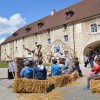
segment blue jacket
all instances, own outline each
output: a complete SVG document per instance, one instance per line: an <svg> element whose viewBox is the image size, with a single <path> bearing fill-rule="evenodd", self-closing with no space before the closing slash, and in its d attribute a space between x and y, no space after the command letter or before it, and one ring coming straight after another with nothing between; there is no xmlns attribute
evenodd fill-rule
<svg viewBox="0 0 100 100"><path fill-rule="evenodd" d="M29 67L25 66L27 67L22 68L21 73L20 71L20 76L23 78L33 78L33 69Z"/></svg>
<svg viewBox="0 0 100 100"><path fill-rule="evenodd" d="M57 64L53 64L51 67L51 76L56 76L60 74L60 69L58 65Z"/></svg>
<svg viewBox="0 0 100 100"><path fill-rule="evenodd" d="M47 72L45 67L42 65L37 65L33 67L34 77L36 79L42 80L46 79Z"/></svg>

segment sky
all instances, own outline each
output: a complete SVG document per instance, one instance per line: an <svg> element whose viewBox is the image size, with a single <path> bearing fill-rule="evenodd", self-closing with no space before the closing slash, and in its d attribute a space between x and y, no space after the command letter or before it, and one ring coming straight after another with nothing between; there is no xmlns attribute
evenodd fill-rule
<svg viewBox="0 0 100 100"><path fill-rule="evenodd" d="M61 10L65 8L81 1L82 0L0 0L0 43L1 43L9 36L15 32L20 28L26 25L36 21L46 16L50 15L51 10L55 9L57 11Z"/></svg>

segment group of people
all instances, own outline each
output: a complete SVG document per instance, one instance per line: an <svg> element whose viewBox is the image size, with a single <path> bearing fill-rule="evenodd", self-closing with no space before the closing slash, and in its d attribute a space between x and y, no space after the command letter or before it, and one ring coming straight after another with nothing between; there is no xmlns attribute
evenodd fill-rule
<svg viewBox="0 0 100 100"><path fill-rule="evenodd" d="M90 81L93 79L100 79L100 55L98 54L97 53L94 49L93 51L93 48L90 46L88 47L89 51L89 55L86 55L84 60L85 66L86 68L87 66L87 64L90 63L91 71L91 72L88 77L87 80L87 86L84 87L83 90L89 90L90 88Z"/></svg>
<svg viewBox="0 0 100 100"><path fill-rule="evenodd" d="M78 57L75 57L72 59L69 58L68 53L67 54L64 58L55 59L57 58L55 58L51 60L52 62L50 69L50 73L49 74L47 69L43 64L43 59L41 49L42 49L42 45L40 43L38 46L37 44L37 49L35 50L30 50L24 47L24 49L28 51L33 53L33 58L35 59L25 61L23 64L24 64L24 69L23 67L20 73L20 77L25 78L27 78L32 79L32 78L36 79L43 80L47 78L47 76L51 76L50 77L59 75L64 74L69 74L73 72L74 71L78 72L77 73L78 78L79 77L83 77L82 72L80 68ZM96 54L98 53L97 52L93 50L91 46L88 47L89 51L89 55L86 55L84 59L84 63L85 65L83 66L87 67L87 64L90 63L91 71L92 71L87 79L87 86L82 89L87 90L91 89L90 88L90 80L93 79L100 79L100 56ZM12 63L9 65L11 66L14 64ZM10 68L9 69L10 71Z"/></svg>
<svg viewBox="0 0 100 100"><path fill-rule="evenodd" d="M24 62L24 69L23 67L20 73L20 75L22 78L26 78L33 79L31 78L42 80L46 79L47 76L55 76L63 74L69 74L75 70L79 73L78 76L81 77L82 77L82 73L80 76L80 71L81 71L80 69L78 60L76 60L76 57L74 62L75 64L74 66L76 67L73 67L71 60L67 58L65 59L66 58L61 58L58 60L54 58L53 60L52 58L52 64L50 69L51 69L50 73L47 73L48 71L44 65L43 66L43 62L42 59L32 60L30 61L28 60Z"/></svg>

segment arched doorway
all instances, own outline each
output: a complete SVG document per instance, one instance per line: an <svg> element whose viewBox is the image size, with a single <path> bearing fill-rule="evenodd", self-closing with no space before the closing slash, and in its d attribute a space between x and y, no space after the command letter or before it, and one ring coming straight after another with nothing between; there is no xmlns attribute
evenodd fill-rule
<svg viewBox="0 0 100 100"><path fill-rule="evenodd" d="M89 53L88 46L91 46L99 55L100 53L100 40L98 41L96 41L89 44L84 48L83 54L85 55Z"/></svg>

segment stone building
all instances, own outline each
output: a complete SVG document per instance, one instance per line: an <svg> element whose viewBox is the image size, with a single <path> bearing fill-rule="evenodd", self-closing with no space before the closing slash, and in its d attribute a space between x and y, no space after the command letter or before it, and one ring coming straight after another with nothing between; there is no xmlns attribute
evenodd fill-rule
<svg viewBox="0 0 100 100"><path fill-rule="evenodd" d="M23 49L23 45L24 46L30 49L34 49L38 43L43 45L43 47L42 51L44 52L47 48L52 49L54 48L51 46L54 42L54 41L58 40L61 41L56 43L52 46L58 45L62 42L65 47L67 48L62 49L62 45L61 47L63 54L65 50L70 50L73 55L77 55L79 58L81 62L83 58L83 55L88 53L87 45L88 46L92 46L99 54L100 52L100 0L82 0L82 1L78 3L68 7L59 11L52 10L50 15L47 16L39 20L21 28L17 31L15 32L9 37L1 44L1 60L4 60L6 56L6 54L13 58L16 57L24 57L28 55L28 52ZM8 59L9 58L5 59L8 60ZM52 48L49 48L50 47Z"/></svg>

